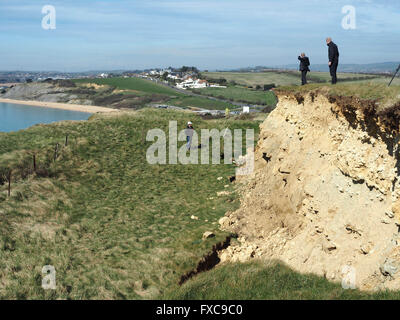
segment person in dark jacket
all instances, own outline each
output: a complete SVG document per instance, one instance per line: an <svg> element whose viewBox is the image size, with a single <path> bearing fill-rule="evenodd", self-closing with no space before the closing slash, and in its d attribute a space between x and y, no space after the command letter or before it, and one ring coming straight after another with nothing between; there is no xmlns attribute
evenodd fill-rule
<svg viewBox="0 0 400 320"><path fill-rule="evenodd" d="M332 40L329 36L326 40L327 45L329 49L328 48L329 66L330 70L330 74L332 78L332 84L336 84L337 82L337 74L336 74L339 62L339 51L337 46Z"/></svg>
<svg viewBox="0 0 400 320"><path fill-rule="evenodd" d="M311 70L309 69L310 63L309 59L306 55L305 57L305 53L301 53L301 54L298 58L299 62L300 60L300 65L299 70L301 71L302 75L302 85L308 84L307 83L306 77L307 73Z"/></svg>
<svg viewBox="0 0 400 320"><path fill-rule="evenodd" d="M185 130L187 144L186 145L187 149L189 150L191 147L192 138L194 130L192 122L189 121Z"/></svg>

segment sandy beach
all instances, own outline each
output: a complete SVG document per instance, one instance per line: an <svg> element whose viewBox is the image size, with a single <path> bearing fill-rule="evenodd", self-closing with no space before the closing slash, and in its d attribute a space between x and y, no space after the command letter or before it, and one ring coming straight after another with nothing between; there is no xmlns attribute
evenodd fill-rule
<svg viewBox="0 0 400 320"><path fill-rule="evenodd" d="M110 108L95 106L84 105L80 105L61 103L47 102L35 101L31 101L17 100L0 98L0 103L6 103L24 105L51 108L57 109L61 109L75 111L90 113L96 113L100 112L101 113L116 112L119 110Z"/></svg>

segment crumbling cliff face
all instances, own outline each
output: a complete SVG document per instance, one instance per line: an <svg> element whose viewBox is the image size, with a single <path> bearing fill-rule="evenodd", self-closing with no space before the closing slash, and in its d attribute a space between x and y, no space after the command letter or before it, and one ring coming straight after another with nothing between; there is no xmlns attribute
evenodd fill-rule
<svg viewBox="0 0 400 320"><path fill-rule="evenodd" d="M278 106L262 124L260 137L255 152L255 171L243 181L241 206L236 212L229 212L220 220L221 228L237 233L241 245L231 246L220 253L221 261L244 261L254 258L279 259L297 271L322 275L333 281L341 281L348 270L354 270L356 287L366 290L400 289L400 243L398 222L400 218L400 183L398 178L399 160L398 140L399 126L398 115L394 108L378 113L375 101L363 101L353 98L328 97L322 94L309 93L303 96L280 92Z"/></svg>
<svg viewBox="0 0 400 320"><path fill-rule="evenodd" d="M0 94L0 98L20 100L28 100L48 102L70 103L87 104L91 104L91 101L87 101L81 98L76 94L72 92L76 86L72 81L64 80L55 81L40 82L19 84L13 86L4 93Z"/></svg>

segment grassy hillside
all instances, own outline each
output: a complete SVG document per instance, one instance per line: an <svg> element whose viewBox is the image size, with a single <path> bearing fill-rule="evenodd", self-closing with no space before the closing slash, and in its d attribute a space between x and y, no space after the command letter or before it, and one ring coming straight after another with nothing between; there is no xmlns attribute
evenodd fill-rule
<svg viewBox="0 0 400 320"><path fill-rule="evenodd" d="M184 97L169 99L168 104L176 106L185 108L188 107L192 107L208 109L213 110L224 110L227 108L232 109L238 107L223 101L216 100L212 100L207 98L198 97L194 96L186 96Z"/></svg>
<svg viewBox="0 0 400 320"><path fill-rule="evenodd" d="M227 178L235 173L232 165L149 165L146 160L146 150L153 143L145 141L148 129L159 128L167 132L169 120L176 120L182 130L188 120L193 121L196 129L209 128L252 128L258 130L259 121L226 119L205 121L191 113L165 110L145 109L137 112L125 112L92 116L89 121L77 122L68 121L49 125L40 125L18 132L0 134L0 298L7 299L147 299L151 298L184 299L399 299L399 293L384 292L373 294L341 289L340 284L333 284L320 277L298 274L280 264L251 263L222 265L209 272L198 275L181 286L177 284L181 276L195 267L203 255L209 252L213 245L224 240L228 234L219 230L217 222L228 210L235 210L239 204L239 197L235 192L235 187ZM345 83L336 86L316 85L282 88L294 92L322 90L332 94L358 95L362 98L378 99L384 97L398 99L399 87L386 88L382 85L366 85ZM41 289L43 265L53 265L56 269L57 290L53 291ZM203 241L201 236L206 231L213 231L217 237ZM12 169L11 197L7 196L8 173ZM218 191L230 191L230 195L216 196ZM36 160L36 173L33 168L33 154ZM57 158L54 150L58 143ZM191 219L193 214L198 220Z"/></svg>
<svg viewBox="0 0 400 320"><path fill-rule="evenodd" d="M320 92L327 95L347 97L357 97L361 99L372 100L377 102L380 111L400 103L400 85L393 85L389 88L386 84L382 84L371 82L354 83L352 82L349 83L339 83L335 85L317 84L310 84L303 86L283 86L276 90L277 92L281 91L284 92L299 93Z"/></svg>
<svg viewBox="0 0 400 320"><path fill-rule="evenodd" d="M87 83L94 83L98 85L106 85L114 87L120 90L126 90L126 92L132 92L144 94L161 94L171 96L179 96L184 95L177 92L170 88L154 83L150 81L138 78L130 78L114 77L116 78L94 79L77 79L73 81L78 84Z"/></svg>
<svg viewBox="0 0 400 320"><path fill-rule="evenodd" d="M266 71L268 72L252 73L226 72L213 72L203 73L204 76L209 79L218 79L223 78L228 81L234 81L239 84L254 87L258 85L262 86L265 84L274 84L277 86L282 86L297 85L301 84L301 77L300 72L296 71ZM348 73L342 73L338 72L338 79L344 79L347 81L356 78L365 79L374 78L374 82L386 77L371 75L356 74ZM312 71L307 75L309 82L326 82L330 81L330 77L329 73L323 72L314 72Z"/></svg>
<svg viewBox="0 0 400 320"><path fill-rule="evenodd" d="M299 77L293 74L287 73L270 72L266 73L250 73L228 72L208 72L201 74L208 79L218 79L222 78L227 80L228 82L233 81L241 85L254 87L257 85L263 86L265 84L286 85L290 85L299 83Z"/></svg>
<svg viewBox="0 0 400 320"><path fill-rule="evenodd" d="M358 290L347 290L343 289L340 283L332 283L322 277L310 274L300 274L295 272L283 264L275 261L269 262L254 261L246 263L225 264L217 267L209 272L200 274L195 278L186 282L183 286L169 290L162 295L161 299L188 300L223 300L225 299L240 300L324 300L393 299L400 300L400 292L396 292L384 291L373 293L362 292Z"/></svg>
<svg viewBox="0 0 400 320"><path fill-rule="evenodd" d="M95 79L75 79L74 82L79 85L89 85L94 84L100 86L107 86L104 88L113 88L112 92L108 91L106 96L99 94L103 91L107 91L107 89L101 88L97 88L88 98L99 96L99 98L94 100L95 104L111 106L110 104L115 103L114 107L119 108L142 108L151 103L166 104L173 105L184 108L194 107L198 108L222 110L228 108L232 109L233 105L227 102L211 100L204 97L192 97L168 87L155 83L151 81L138 78L127 78L115 77L117 78Z"/></svg>
<svg viewBox="0 0 400 320"><path fill-rule="evenodd" d="M236 86L230 86L227 88L214 88L210 87L196 90L194 91L204 95L216 97L232 101L236 101L245 103L254 104L274 106L276 105L277 101L276 97L274 93L270 91L262 91L250 90L242 87Z"/></svg>
<svg viewBox="0 0 400 320"><path fill-rule="evenodd" d="M228 210L232 210L238 206L235 194L217 197L219 191L234 191L227 177L234 174L234 166L227 165L149 165L146 160L146 150L153 143L145 141L147 130L155 128L167 129L169 120L177 120L181 129L189 119L193 121L196 128L258 128L259 122L232 120L204 121L189 113L145 109L139 112L122 113L118 115L96 115L86 122L68 122L35 126L27 130L8 134L0 133L0 250L0 297L10 299L95 299L138 299L155 297L176 284L181 275L195 267L200 258L211 249L212 245L224 239L227 234L218 230L217 220ZM56 269L57 291L41 289L41 270L44 265L53 265ZM11 197L7 198L7 177L9 169L12 169ZM204 241L200 240L204 231L214 231L217 237ZM37 170L33 172L32 154L36 154ZM58 157L54 162L54 148L59 143ZM69 145L64 146L65 136L69 134ZM193 214L198 220L190 219Z"/></svg>
<svg viewBox="0 0 400 320"><path fill-rule="evenodd" d="M231 104L226 102L207 99L206 97L193 97L189 96L165 86L155 83L151 81L138 78L118 78L95 79L78 79L73 81L78 84L93 84L114 87L120 94L145 96L158 95L162 95L166 96L164 103L181 107L193 107L209 109L223 110L227 108L231 109L235 107ZM245 88L237 87L231 87L227 89L213 88L200 89L197 93L228 100L259 104L276 105L276 99L272 92L264 92L249 90Z"/></svg>

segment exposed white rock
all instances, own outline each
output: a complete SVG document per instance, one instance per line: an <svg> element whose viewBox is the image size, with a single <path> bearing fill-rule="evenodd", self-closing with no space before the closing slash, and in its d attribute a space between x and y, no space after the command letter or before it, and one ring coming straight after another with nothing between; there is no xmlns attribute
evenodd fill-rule
<svg viewBox="0 0 400 320"><path fill-rule="evenodd" d="M351 266L356 271L357 287L368 290L385 289L400 289L400 277L395 277L400 265L400 250L397 244L400 212L400 181L397 177L396 165L398 160L394 157L385 132L377 132L378 122L374 128L366 128L363 113L356 109L350 117L342 112L341 107L322 95L305 97L304 103L299 104L293 96L280 95L277 107L261 125L261 130L255 153L255 169L249 176L237 177L243 186L240 209L219 220L221 227L239 235L240 243L223 251L220 259L224 261L244 261L258 257L264 259L279 259L298 271L323 275L340 282L342 266ZM268 162L263 158L264 153L271 157Z"/></svg>

